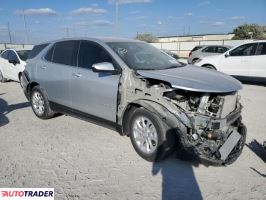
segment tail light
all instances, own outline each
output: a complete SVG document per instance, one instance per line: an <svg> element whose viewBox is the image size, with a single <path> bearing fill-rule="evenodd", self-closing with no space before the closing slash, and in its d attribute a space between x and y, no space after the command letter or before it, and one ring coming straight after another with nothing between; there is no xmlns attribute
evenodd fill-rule
<svg viewBox="0 0 266 200"><path fill-rule="evenodd" d="M193 51L190 51L189 56L191 56L192 52Z"/></svg>

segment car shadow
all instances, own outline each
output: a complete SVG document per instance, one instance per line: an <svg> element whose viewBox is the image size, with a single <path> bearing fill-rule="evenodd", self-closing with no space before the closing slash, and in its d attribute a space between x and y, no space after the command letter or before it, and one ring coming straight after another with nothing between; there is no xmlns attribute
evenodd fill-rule
<svg viewBox="0 0 266 200"><path fill-rule="evenodd" d="M171 157L159 162L155 162L153 163L151 172L153 176L157 175L157 174L161 173L162 179L162 200L175 200L180 199L184 200L189 199L194 199L198 200L203 199L200 189L194 174L193 167L197 167L201 164L207 166L209 164L202 163L197 159L184 151L181 146L176 142L177 148L175 153L173 153ZM166 137L173 140L173 138L169 137L168 133L173 134L173 130L169 130ZM176 141L178 141L178 139L176 136ZM166 144L161 144L164 145Z"/></svg>
<svg viewBox="0 0 266 200"><path fill-rule="evenodd" d="M5 100L0 97L0 127L5 125L9 123L9 120L7 116L6 115L11 112L15 110L16 110L28 107L30 106L30 103L28 102L19 103L15 104L8 105L8 104ZM0 96L2 95L4 94L0 94Z"/></svg>
<svg viewBox="0 0 266 200"><path fill-rule="evenodd" d="M194 162L183 161L176 158L172 157L160 162L154 162L152 168L152 175L157 175L160 171L162 178L162 200L175 200L180 199L184 200L189 199L194 199L198 200L203 199L200 189L194 174L192 166L198 167L198 163Z"/></svg>

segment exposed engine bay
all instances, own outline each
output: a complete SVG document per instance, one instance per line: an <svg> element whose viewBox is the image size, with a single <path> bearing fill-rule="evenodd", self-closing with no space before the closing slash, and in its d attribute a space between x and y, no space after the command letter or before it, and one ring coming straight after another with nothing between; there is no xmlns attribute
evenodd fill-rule
<svg viewBox="0 0 266 200"><path fill-rule="evenodd" d="M241 152L245 141L246 131L244 126L241 122L241 111L242 107L239 101L240 98L236 92L218 93L197 92L172 87L169 83L153 79L138 77L133 77L129 76L124 78L129 79L127 88L120 88L120 90L125 89L127 93L121 93L118 111L119 114L126 105L137 100L145 100L149 105L149 102L158 104L164 108L167 109L166 114L163 112L157 112L165 119L171 112L176 118L176 120L181 122L184 127L179 133L180 142L185 150L205 161L207 161L213 164L228 164L234 162Z"/></svg>

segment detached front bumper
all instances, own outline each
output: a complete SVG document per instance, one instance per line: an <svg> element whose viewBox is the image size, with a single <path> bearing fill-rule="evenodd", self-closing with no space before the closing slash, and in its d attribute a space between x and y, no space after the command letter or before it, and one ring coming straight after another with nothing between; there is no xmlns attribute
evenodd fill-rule
<svg viewBox="0 0 266 200"><path fill-rule="evenodd" d="M28 77L25 72L24 70L22 73L21 86L25 95L28 100L30 97L29 90L28 92L30 82Z"/></svg>
<svg viewBox="0 0 266 200"><path fill-rule="evenodd" d="M218 165L227 164L231 164L238 158L241 153L245 143L246 137L246 128L241 122L241 111L242 107L239 103L238 108L224 118L218 119L213 119L207 116L199 115L194 117L193 129L194 129L194 137L190 137L188 136L185 142L182 143L185 149L203 161L207 161L208 163Z"/></svg>

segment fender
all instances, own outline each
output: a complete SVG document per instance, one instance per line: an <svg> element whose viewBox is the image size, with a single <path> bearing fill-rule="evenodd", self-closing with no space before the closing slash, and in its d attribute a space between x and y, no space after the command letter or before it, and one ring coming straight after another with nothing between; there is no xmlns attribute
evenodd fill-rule
<svg viewBox="0 0 266 200"><path fill-rule="evenodd" d="M173 114L169 111L163 106L153 101L144 99L139 99L129 103L124 112L122 118L122 130L124 134L128 135L128 129L125 125L127 117L128 111L130 110L131 106L142 107L159 116L168 126L177 130L177 132L187 133L187 128L182 121L181 121Z"/></svg>

